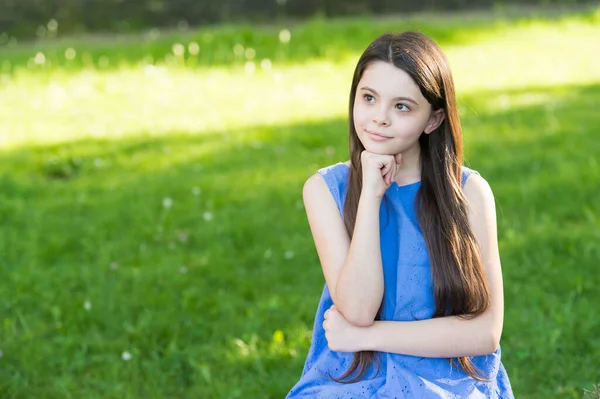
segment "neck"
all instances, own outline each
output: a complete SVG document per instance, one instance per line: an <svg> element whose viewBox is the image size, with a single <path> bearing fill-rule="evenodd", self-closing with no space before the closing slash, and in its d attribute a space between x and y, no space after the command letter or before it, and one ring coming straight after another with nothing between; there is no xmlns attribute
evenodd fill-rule
<svg viewBox="0 0 600 399"><path fill-rule="evenodd" d="M403 161L402 165L396 174L395 181L398 185L403 185L415 183L421 180L421 171L420 146L418 140L417 143L405 151L401 153Z"/></svg>

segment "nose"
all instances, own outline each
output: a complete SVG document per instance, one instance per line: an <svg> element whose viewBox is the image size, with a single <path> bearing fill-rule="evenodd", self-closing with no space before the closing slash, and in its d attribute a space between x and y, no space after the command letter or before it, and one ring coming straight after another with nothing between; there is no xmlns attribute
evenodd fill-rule
<svg viewBox="0 0 600 399"><path fill-rule="evenodd" d="M373 122L378 126L388 126L390 122L387 113L383 107L376 111L376 112L373 117Z"/></svg>

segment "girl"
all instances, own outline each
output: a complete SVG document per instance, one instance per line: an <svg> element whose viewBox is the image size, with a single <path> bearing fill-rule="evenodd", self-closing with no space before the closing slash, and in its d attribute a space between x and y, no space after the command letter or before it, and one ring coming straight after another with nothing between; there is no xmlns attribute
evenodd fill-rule
<svg viewBox="0 0 600 399"><path fill-rule="evenodd" d="M349 142L350 160L321 169L304 184L303 197L308 218L326 282L317 312L311 345L300 380L286 398L513 398L511 387L500 357L499 343L503 324L503 287L496 231L495 204L491 188L478 173L463 166L462 134L458 116L453 82L447 60L438 46L421 33L406 32L401 34L384 34L369 45L359 60L355 70L350 93Z"/></svg>

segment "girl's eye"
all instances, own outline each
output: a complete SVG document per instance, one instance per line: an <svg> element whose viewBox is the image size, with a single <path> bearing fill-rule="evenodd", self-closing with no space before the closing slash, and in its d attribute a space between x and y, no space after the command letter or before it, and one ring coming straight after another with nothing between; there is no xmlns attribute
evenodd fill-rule
<svg viewBox="0 0 600 399"><path fill-rule="evenodd" d="M411 110L405 105L400 103L396 105L397 106L395 107L401 111L407 111Z"/></svg>
<svg viewBox="0 0 600 399"><path fill-rule="evenodd" d="M374 97L370 95L367 94L362 97L366 100L366 101L370 103L374 101Z"/></svg>

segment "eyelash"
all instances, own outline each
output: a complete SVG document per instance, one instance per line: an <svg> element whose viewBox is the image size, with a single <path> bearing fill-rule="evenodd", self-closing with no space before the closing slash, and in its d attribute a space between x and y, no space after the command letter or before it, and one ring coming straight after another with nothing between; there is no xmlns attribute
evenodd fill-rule
<svg viewBox="0 0 600 399"><path fill-rule="evenodd" d="M366 94L362 96L367 103L371 103L369 99L374 99L374 97L372 95ZM410 110L410 108L404 104L403 103L399 103L395 105L397 106L400 105L406 108L406 110ZM399 111L406 112L401 109L399 109Z"/></svg>

